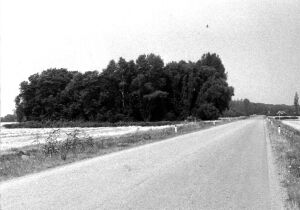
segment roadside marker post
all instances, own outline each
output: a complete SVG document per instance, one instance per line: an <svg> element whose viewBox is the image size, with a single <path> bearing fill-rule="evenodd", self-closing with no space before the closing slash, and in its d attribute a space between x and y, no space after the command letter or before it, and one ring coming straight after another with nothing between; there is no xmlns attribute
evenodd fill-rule
<svg viewBox="0 0 300 210"><path fill-rule="evenodd" d="M281 134L281 128L279 124L278 129L278 134Z"/></svg>

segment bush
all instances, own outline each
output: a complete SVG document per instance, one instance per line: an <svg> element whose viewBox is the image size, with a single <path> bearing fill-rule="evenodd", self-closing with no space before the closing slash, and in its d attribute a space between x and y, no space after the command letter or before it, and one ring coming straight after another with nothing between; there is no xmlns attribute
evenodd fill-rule
<svg viewBox="0 0 300 210"><path fill-rule="evenodd" d="M176 119L176 115L172 112L168 112L165 116L165 119L168 121L174 121Z"/></svg>
<svg viewBox="0 0 300 210"><path fill-rule="evenodd" d="M69 133L67 133L67 138L64 140L59 141L58 139L60 135L60 129L53 129L53 130L46 139L46 141L42 148L44 154L51 157L56 154L60 155L61 159L66 160L69 152L72 151L73 155L76 155L78 150L79 149L80 149L82 153L87 147L93 147L95 144L93 138L81 132L77 129ZM78 138L81 133L84 137Z"/></svg>
<svg viewBox="0 0 300 210"><path fill-rule="evenodd" d="M60 136L60 129L54 129L49 135L46 139L46 141L43 147L43 151L47 157L49 155L51 157L55 154L59 152L60 148L59 147L58 137Z"/></svg>
<svg viewBox="0 0 300 210"><path fill-rule="evenodd" d="M218 119L218 118L220 114L218 109L212 104L203 104L197 109L197 113L196 113L199 118L203 120L214 120Z"/></svg>

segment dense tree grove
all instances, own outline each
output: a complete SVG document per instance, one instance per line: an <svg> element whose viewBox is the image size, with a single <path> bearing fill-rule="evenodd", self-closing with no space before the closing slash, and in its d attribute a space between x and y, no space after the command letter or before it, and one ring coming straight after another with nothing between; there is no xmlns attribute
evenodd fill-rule
<svg viewBox="0 0 300 210"><path fill-rule="evenodd" d="M139 56L135 61L127 61L121 57L117 62L112 60L102 72L90 71L83 73L61 69L49 69L39 74L31 75L28 80L20 83L20 93L16 98L16 113L19 121L34 120L38 121L51 120L73 120L96 121L149 121L172 120L181 120L191 116L205 120L218 118L228 107L233 93L233 88L228 86L226 72L219 55L206 53L196 62L172 62L165 65L161 57L153 54Z"/></svg>

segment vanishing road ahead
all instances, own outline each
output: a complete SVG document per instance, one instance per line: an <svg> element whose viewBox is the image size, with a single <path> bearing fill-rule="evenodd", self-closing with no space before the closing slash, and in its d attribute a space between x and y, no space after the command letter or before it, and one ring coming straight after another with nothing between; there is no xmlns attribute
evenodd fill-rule
<svg viewBox="0 0 300 210"><path fill-rule="evenodd" d="M0 187L2 209L107 209L256 209L271 209L271 205L276 209L280 209L280 203L277 207L273 197L274 185L269 168L272 161L268 160L268 147L266 141L265 126L263 118L252 118L223 125L159 142L142 146L65 166L2 183Z"/></svg>

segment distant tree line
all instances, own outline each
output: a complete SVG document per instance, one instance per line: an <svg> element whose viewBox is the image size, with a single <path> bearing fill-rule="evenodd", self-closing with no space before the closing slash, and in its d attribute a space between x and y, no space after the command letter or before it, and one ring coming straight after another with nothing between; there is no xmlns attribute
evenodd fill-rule
<svg viewBox="0 0 300 210"><path fill-rule="evenodd" d="M8 114L3 117L1 117L1 122L16 122L17 120L17 116L14 114Z"/></svg>
<svg viewBox="0 0 300 210"><path fill-rule="evenodd" d="M222 116L226 117L247 116L255 114L258 115L265 115L276 116L279 111L282 111L286 113L286 115L292 116L296 114L294 106L291 106L283 104L276 105L274 104L254 103L252 101L251 103L249 99L242 99L238 100L232 100L229 105L229 109L224 112Z"/></svg>
<svg viewBox="0 0 300 210"><path fill-rule="evenodd" d="M15 101L18 121L30 121L63 120L72 121L76 120L91 121L107 121L111 122L122 121L146 121L179 120L185 119L189 116L205 120L216 119L227 109L234 93L233 88L228 85L225 69L219 56L215 54L206 53L196 62L172 62L165 65L161 57L153 54L139 56L135 61L121 58L117 61L111 60L108 65L101 73L97 71L90 71L82 73L65 69L49 69L32 75L20 84L20 92Z"/></svg>

